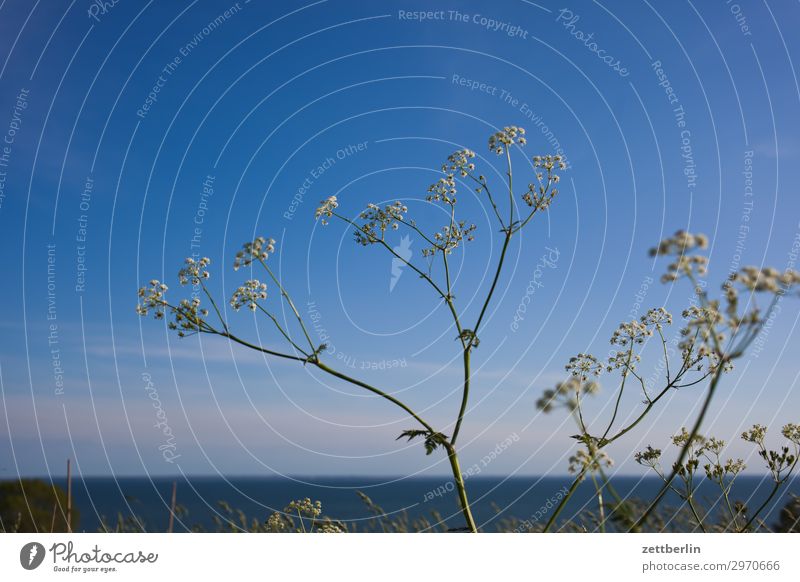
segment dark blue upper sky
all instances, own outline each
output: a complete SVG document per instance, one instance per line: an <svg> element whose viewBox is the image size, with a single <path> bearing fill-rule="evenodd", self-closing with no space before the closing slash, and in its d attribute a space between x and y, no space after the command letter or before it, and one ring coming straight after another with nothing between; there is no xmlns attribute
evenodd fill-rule
<svg viewBox="0 0 800 582"><path fill-rule="evenodd" d="M211 289L227 298L246 275L229 268L239 244L260 234L279 240L274 263L303 313L316 320L314 335L331 337L329 361L400 394L447 431L458 407L461 363L447 311L418 278L404 271L392 289L392 257L354 244L340 223L322 227L313 218L319 200L336 193L343 213L354 215L367 204L401 199L428 226L441 221L423 199L447 155L462 146L476 150L479 169L499 186L505 167L486 147L486 138L509 123L528 128L527 155L563 152L569 163L555 204L515 241L475 359L475 395L463 433L464 465L471 466L511 434L520 437L485 473L562 473L575 430L561 415L541 416L534 405L542 390L563 377L566 358L584 350L606 356L609 336L619 322L661 304L680 314L690 290L657 283L665 264L647 257L647 249L680 227L709 234L713 287L739 264L787 266L800 228L800 90L795 70L800 5L786 2L503 2L132 2L113 3L0 1L0 191L0 243L4 284L0 287L1 475L61 473L65 457L75 458L82 473L402 474L449 471L445 459L393 440L410 422L384 402L290 362L276 362L210 337L180 340L134 312L137 287L155 276L178 292L176 273L183 258L195 252L213 259ZM716 435L733 441L745 424L797 421L797 301L786 299L760 350L730 376L708 419ZM485 203L464 188L461 210L477 225L476 240L454 255L457 304L474 320L500 240ZM639 472L625 461L646 443L660 444L693 416L700 388L675 393L651 425L610 452L626 472ZM241 312L234 319L244 335L280 346L270 327ZM514 153L520 184L531 181L522 153ZM422 239L411 237L411 256L421 261ZM510 326L525 295L527 309L517 327ZM608 412L609 384L594 412ZM558 257L542 269L542 255ZM179 456L165 463L165 449Z"/></svg>

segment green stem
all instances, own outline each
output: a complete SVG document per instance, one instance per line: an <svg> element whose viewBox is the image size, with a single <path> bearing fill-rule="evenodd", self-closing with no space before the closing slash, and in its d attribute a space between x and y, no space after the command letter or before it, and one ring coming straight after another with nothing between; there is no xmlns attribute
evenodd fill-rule
<svg viewBox="0 0 800 582"><path fill-rule="evenodd" d="M256 307L271 319L274 324L284 338L300 353L307 357L310 355L307 353L294 342L288 334L283 328L280 324L276 317L271 313L262 307L260 304L256 303ZM312 350L313 352L313 345Z"/></svg>
<svg viewBox="0 0 800 582"><path fill-rule="evenodd" d="M508 171L508 184L510 208L510 213L508 225L509 233L513 227L514 206L513 187L513 175L510 154L510 143L505 148L506 152Z"/></svg>
<svg viewBox="0 0 800 582"><path fill-rule="evenodd" d="M582 480L588 467L584 467L579 473L571 485L567 493L552 514L545 527L542 532L544 533L548 532L559 515L562 511Z"/></svg>
<svg viewBox="0 0 800 582"><path fill-rule="evenodd" d="M220 311L215 301L203 282L200 278L200 285L215 311L224 329L227 333L228 329L227 324Z"/></svg>
<svg viewBox="0 0 800 582"><path fill-rule="evenodd" d="M294 314L308 342L313 353L316 349L316 348L309 334L300 314L288 293L278 279L267 265L264 259L259 258L259 261L272 279L278 287L282 296L284 297Z"/></svg>
<svg viewBox="0 0 800 582"><path fill-rule="evenodd" d="M777 493L783 483L779 481L775 483L769 496L753 514L752 516L742 528L740 531L747 531L753 522L769 503Z"/></svg>
<svg viewBox="0 0 800 582"><path fill-rule="evenodd" d="M254 350L278 357L302 362L306 362L306 358L302 358L297 356L274 351L251 343L241 339L226 331L227 332L212 332L227 338L234 342Z"/></svg>
<svg viewBox="0 0 800 582"><path fill-rule="evenodd" d="M481 188L485 191L489 200L491 204L502 229L505 229L506 227L500 214L498 208L496 204L485 180L480 180L471 173L466 174L474 181L479 184Z"/></svg>
<svg viewBox="0 0 800 582"><path fill-rule="evenodd" d="M470 355L471 347L467 346L464 350L463 354L464 380L461 405L451 440L451 444L455 444L458 435L462 424L468 403L470 384L470 378L471 374L470 365Z"/></svg>
<svg viewBox="0 0 800 582"><path fill-rule="evenodd" d="M624 372L619 392L615 404L612 416L606 429L601 438L601 442L605 440L612 428L618 414L619 409L624 390L625 385L629 371L630 365L632 358L633 346L634 344L632 339L626 360Z"/></svg>
<svg viewBox="0 0 800 582"><path fill-rule="evenodd" d="M483 305L477 321L472 331L477 335L478 329L482 321L497 285L502 269L504 261L511 238L512 234L509 229L506 233L504 243L501 252L497 267L490 290Z"/></svg>
<svg viewBox="0 0 800 582"><path fill-rule="evenodd" d="M463 476L461 472L457 454L455 448L449 443L444 445L447 451L456 487L458 493L460 506L468 528L471 533L478 533L477 527L473 518L466 492Z"/></svg>
<svg viewBox="0 0 800 582"><path fill-rule="evenodd" d="M432 433L436 432L428 423L423 420L409 407L401 401L377 388L357 379L348 376L328 366L317 359L311 362L322 370L329 374L353 384L361 387L397 405L408 413L420 424L427 430Z"/></svg>
<svg viewBox="0 0 800 582"><path fill-rule="evenodd" d="M693 501L692 496L687 496L687 502L693 515L699 526L704 533L708 533L697 511Z"/></svg>
<svg viewBox="0 0 800 582"><path fill-rule="evenodd" d="M602 490L602 486L598 484L596 476L591 473L591 477L596 491L596 495L598 502L599 520L600 518L599 527L602 534L606 532L605 520L606 522L604 504Z"/></svg>

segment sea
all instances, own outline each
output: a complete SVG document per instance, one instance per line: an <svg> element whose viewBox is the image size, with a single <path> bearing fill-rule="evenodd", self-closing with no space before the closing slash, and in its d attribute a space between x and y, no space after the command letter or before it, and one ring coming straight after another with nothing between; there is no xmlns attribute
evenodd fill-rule
<svg viewBox="0 0 800 582"><path fill-rule="evenodd" d="M246 516L248 523L265 521L269 515L284 508L290 501L307 497L322 502L323 515L347 524L348 529L356 531L380 530L373 513L357 492L363 493L389 517L426 518L441 529L456 529L464 525L452 480L434 477L419 478L329 477L181 476L177 477L73 477L73 500L80 513L79 531L100 532L103 521L113 526L120 517L150 532L167 532L172 491L175 483L178 514L173 531L213 531L242 528L240 515ZM519 477L480 477L468 478L467 486L474 517L482 531L496 531L511 516L530 525L547 522L572 480L569 476ZM730 497L755 509L768 498L773 484L769 477L738 476ZM659 478L611 477L611 484L621 498L652 499L662 484ZM598 511L594 485L588 479L580 484L556 523L562 523L585 510ZM790 496L800 494L800 479L794 479L769 504L762 517L767 526L774 523ZM702 480L694 496L711 517L720 515L719 490L713 483ZM677 507L682 503L673 493L665 497L666 506ZM55 483L66 489L65 479L52 479ZM612 501L610 493L605 491L605 501Z"/></svg>

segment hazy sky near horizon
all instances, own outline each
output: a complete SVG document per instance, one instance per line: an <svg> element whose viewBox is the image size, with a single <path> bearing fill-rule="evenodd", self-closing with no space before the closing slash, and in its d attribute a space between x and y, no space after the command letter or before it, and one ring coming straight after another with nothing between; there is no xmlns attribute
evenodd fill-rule
<svg viewBox="0 0 800 582"><path fill-rule="evenodd" d="M474 358L474 391L461 439L463 467L479 465L483 474L563 474L574 448L572 421L559 412L543 416L534 406L542 391L565 377L564 364L574 353L590 351L604 358L617 324L663 304L678 316L691 291L684 283L668 287L657 282L668 261L649 258L646 250L678 229L708 233L712 289L740 264L790 266L800 241L800 87L797 80L799 5L795 2L525 2L246 2L216 1L95 3L88 0L40 2L0 1L0 217L3 281L0 292L0 478L62 473L68 456L83 474L446 475L447 458L394 438L414 423L387 403L294 362L277 361L208 336L179 339L161 323L135 315L136 289L154 277L167 283L172 297L181 297L176 275L183 258L194 253L212 258L210 289L224 299L251 273L230 269L240 244L261 234L279 241L271 261L310 324L315 341L330 343L326 361L402 397L448 435L460 401L461 359L449 313L426 284L377 248L360 248L340 222L323 227L313 219L319 200L335 193L343 213L354 216L368 204L401 200L426 228L443 221L424 198L449 153L464 146L476 150L479 169L501 192L505 161L487 150L487 136L506 124L527 127L528 146L513 153L518 184L531 182L530 155L562 152L569 164L553 207L515 239ZM752 422L778 426L800 419L797 355L799 300L786 297L757 351L737 363L709 412L707 431L733 442L731 452L759 463L736 436ZM486 201L461 183L463 217L477 225L475 240L453 255L456 303L467 321L475 320L499 252L500 237ZM673 392L643 429L609 451L621 473L641 474L629 458L646 444L665 447L668 437L694 418L704 385ZM227 314L243 336L283 349L272 327L244 312ZM615 384L606 378L589 412L607 420ZM413 233L406 244L413 262L423 263L424 241ZM292 326L273 284L267 302ZM480 461L509 439L513 442L484 466ZM629 395L625 415L636 411L641 395ZM400 246L402 232L392 233L388 242ZM641 364L651 374L655 358Z"/></svg>

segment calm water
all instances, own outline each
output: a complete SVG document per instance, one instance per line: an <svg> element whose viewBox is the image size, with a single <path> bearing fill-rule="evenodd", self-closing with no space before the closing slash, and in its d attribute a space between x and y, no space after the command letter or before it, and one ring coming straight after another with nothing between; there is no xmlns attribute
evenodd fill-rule
<svg viewBox="0 0 800 582"><path fill-rule="evenodd" d="M363 491L388 514L407 512L409 517L430 516L432 509L440 512L449 525L459 528L462 524L451 485L446 478L400 478L394 479L321 477L300 479L249 477L190 477L177 480L177 500L189 513L176 524L176 531L186 530L198 524L211 531L215 531L214 515L226 517L217 504L224 499L233 509L240 509L249 517L263 521L273 510L282 508L293 499L307 497L322 501L325 515L357 525L358 529L369 529L370 513L355 491ZM116 478L73 478L74 503L80 510L80 530L97 532L103 515L113 524L119 511L124 517L135 515L142 519L147 531L166 531L173 478ZM533 521L537 513L546 521L548 499L551 507L571 481L568 477L521 477L509 478L473 477L467 481L475 519L485 531L495 531L498 519L511 516ZM736 482L733 498L744 501L752 508L758 507L769 494L771 481L763 478L742 476ZM616 477L611 482L620 495L650 499L658 489L661 481L651 478ZM595 510L595 504L586 505L593 492L592 482L584 482L576 492L562 516L569 517L585 506ZM800 493L800 479L796 481L770 504L766 522L772 524L788 497L788 492ZM699 499L711 500L715 488L705 482L699 490ZM678 501L673 497L666 501L675 506ZM54 481L65 488L65 480Z"/></svg>

